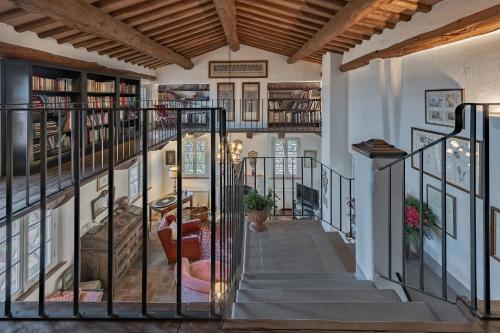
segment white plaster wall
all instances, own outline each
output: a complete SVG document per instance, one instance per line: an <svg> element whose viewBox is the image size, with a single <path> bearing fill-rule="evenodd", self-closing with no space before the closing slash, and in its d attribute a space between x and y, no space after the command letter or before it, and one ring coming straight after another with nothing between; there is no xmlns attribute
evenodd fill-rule
<svg viewBox="0 0 500 333"><path fill-rule="evenodd" d="M76 49L71 44L58 44L57 41L51 38L41 39L33 32L27 32L19 33L15 31L13 27L3 23L0 23L0 41L17 45L36 49L59 55L81 60L92 62L95 62L101 65L116 69L127 70L138 72L151 75L155 74L153 70L146 69L146 68L134 65L105 56L101 56L96 52L89 52L83 48Z"/></svg>
<svg viewBox="0 0 500 333"><path fill-rule="evenodd" d="M382 138L387 140L406 151L411 151L411 127L418 127L445 133L451 132L449 128L425 124L425 111L424 91L428 89L465 88L465 102L500 102L500 31L456 43L413 54L397 59L372 61L368 66L349 72L349 140L351 144L372 138ZM346 61L383 46L388 46L410 36L441 26L462 16L467 15L498 3L498 1L472 1L450 0L437 4L429 15L416 14L411 22L398 24L397 28L392 31L387 31L345 55ZM468 219L469 213L467 193L448 186L448 192L457 198L457 239L448 238L448 271L465 286L470 285L469 266L469 256L470 252ZM500 192L495 184L500 183L500 153L494 148L500 139L498 120L493 122L491 137L491 206L500 207ZM492 298L500 299L500 262L491 259L492 269ZM418 194L418 173L407 166L407 191L415 195ZM434 240L426 242L426 253L440 263L440 245L436 236ZM478 266L482 261L482 240L479 236L477 247ZM482 297L482 272L478 271L479 297ZM439 184L436 180L426 176L424 182L435 186ZM478 223L478 236L483 228ZM478 222L483 214L478 211ZM478 208L483 203L478 199Z"/></svg>

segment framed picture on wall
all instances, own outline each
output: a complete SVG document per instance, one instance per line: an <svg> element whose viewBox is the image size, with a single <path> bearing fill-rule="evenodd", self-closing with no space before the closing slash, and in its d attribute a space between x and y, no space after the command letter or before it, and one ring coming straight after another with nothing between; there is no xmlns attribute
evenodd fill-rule
<svg viewBox="0 0 500 333"><path fill-rule="evenodd" d="M234 121L235 117L234 116L235 110L234 112L235 101L234 97L235 95L234 82L218 82L217 85L217 93L218 107L223 107L226 111L226 121Z"/></svg>
<svg viewBox="0 0 500 333"><path fill-rule="evenodd" d="M107 187L108 185L108 175L107 173L97 177L97 191L99 191Z"/></svg>
<svg viewBox="0 0 500 333"><path fill-rule="evenodd" d="M497 260L500 261L500 209L495 207L491 207L491 239L490 243L491 251L491 256Z"/></svg>
<svg viewBox="0 0 500 333"><path fill-rule="evenodd" d="M176 151L174 150L167 150L166 152L165 150L166 162L165 164L169 166L174 165L176 165Z"/></svg>
<svg viewBox="0 0 500 333"><path fill-rule="evenodd" d="M447 140L446 149L446 165L447 183L466 192L470 192L470 139L459 137L454 137ZM441 170L441 145L438 144L424 151L423 158L424 173L436 179L440 180ZM446 134L417 128L411 128L411 139L412 151L415 151L443 137ZM476 144L476 193L480 198L482 195L482 178L481 174L482 160L482 142L478 141ZM412 157L412 168L419 170L420 161L419 160L419 154Z"/></svg>
<svg viewBox="0 0 500 333"><path fill-rule="evenodd" d="M442 230L441 211L441 190L427 183L426 192L427 204L429 208L436 216L436 227L440 230ZM456 198L448 193L446 195L446 231L448 235L457 240L456 229Z"/></svg>
<svg viewBox="0 0 500 333"><path fill-rule="evenodd" d="M255 61L209 61L209 78L267 78L268 74L268 60L257 60Z"/></svg>
<svg viewBox="0 0 500 333"><path fill-rule="evenodd" d="M444 89L440 90L425 90L425 123L449 127L455 127L455 109L459 104L463 103L463 89Z"/></svg>
<svg viewBox="0 0 500 333"><path fill-rule="evenodd" d="M304 168L311 168L311 165L314 169L315 168L317 167L317 163L311 159L317 159L317 151L315 150L304 150L304 154L303 152L305 158L304 161ZM311 158L307 158L307 157L309 157Z"/></svg>
<svg viewBox="0 0 500 333"><path fill-rule="evenodd" d="M243 121L253 121L258 122L260 119L260 82L242 82L242 109Z"/></svg>

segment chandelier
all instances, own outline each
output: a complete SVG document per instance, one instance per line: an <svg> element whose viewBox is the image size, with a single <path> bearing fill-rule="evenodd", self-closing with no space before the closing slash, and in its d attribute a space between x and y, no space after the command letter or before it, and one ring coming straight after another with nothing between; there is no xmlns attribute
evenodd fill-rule
<svg viewBox="0 0 500 333"><path fill-rule="evenodd" d="M232 162L236 164L240 163L241 161L243 146L243 142L240 140L236 140L230 143L229 144L229 154L230 152ZM222 160L222 149L223 149L219 144L219 147L217 155L217 160L219 164Z"/></svg>

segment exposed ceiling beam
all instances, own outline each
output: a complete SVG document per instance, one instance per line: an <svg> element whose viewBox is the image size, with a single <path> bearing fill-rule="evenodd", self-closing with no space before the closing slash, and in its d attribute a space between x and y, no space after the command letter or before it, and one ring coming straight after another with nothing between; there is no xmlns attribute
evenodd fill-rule
<svg viewBox="0 0 500 333"><path fill-rule="evenodd" d="M219 17L228 43L232 51L237 52L240 48L237 27L236 8L234 0L213 0L214 5Z"/></svg>
<svg viewBox="0 0 500 333"><path fill-rule="evenodd" d="M424 50L451 43L487 33L500 29L500 5L497 5L455 21L440 28L410 38L384 49L375 51L364 55L340 66L340 70L344 72L359 68L369 64L370 61L376 59L386 59L395 57L399 57Z"/></svg>
<svg viewBox="0 0 500 333"><path fill-rule="evenodd" d="M83 70L99 72L104 73L108 73L112 75L134 77L139 77L153 81L157 81L155 76L129 71L119 70L105 67L96 63L71 58L57 55L47 52L35 49L24 47L2 42L0 42L0 58L7 58L31 60L32 61L47 63L58 66L67 67Z"/></svg>
<svg viewBox="0 0 500 333"><path fill-rule="evenodd" d="M193 63L187 58L166 47L160 45L126 24L116 19L94 6L87 3L83 0L11 0L9 1L26 11L50 17L66 25L78 30L89 33L124 44L154 58L177 64L186 69L192 69Z"/></svg>
<svg viewBox="0 0 500 333"><path fill-rule="evenodd" d="M314 52L323 49L328 42L345 32L373 11L383 4L388 2L388 0L351 0L330 19L312 38L288 59L288 63L291 64L296 62L310 55Z"/></svg>

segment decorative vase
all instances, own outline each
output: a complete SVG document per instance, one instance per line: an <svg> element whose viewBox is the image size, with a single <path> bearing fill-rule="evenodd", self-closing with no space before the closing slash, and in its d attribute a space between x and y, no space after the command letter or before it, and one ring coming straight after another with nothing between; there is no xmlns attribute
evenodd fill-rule
<svg viewBox="0 0 500 333"><path fill-rule="evenodd" d="M254 210L248 212L248 219L250 223L250 229L255 232L261 232L267 229L266 225L265 227L265 222L269 220L270 214L268 210L262 210L260 211Z"/></svg>

